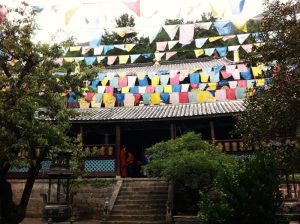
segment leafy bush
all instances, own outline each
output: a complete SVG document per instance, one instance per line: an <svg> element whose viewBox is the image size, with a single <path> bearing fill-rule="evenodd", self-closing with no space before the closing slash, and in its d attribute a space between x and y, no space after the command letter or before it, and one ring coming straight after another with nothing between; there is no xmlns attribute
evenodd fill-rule
<svg viewBox="0 0 300 224"><path fill-rule="evenodd" d="M209 223L226 224L238 223L241 224L262 224L267 223L271 224L276 222L275 214L281 202L281 196L279 190L280 179L278 174L277 165L277 161L273 151L265 151L257 153L253 158L247 158L237 161L234 169L225 169L220 172L214 183L214 187L207 191L200 191L200 208L199 217L203 224Z"/></svg>

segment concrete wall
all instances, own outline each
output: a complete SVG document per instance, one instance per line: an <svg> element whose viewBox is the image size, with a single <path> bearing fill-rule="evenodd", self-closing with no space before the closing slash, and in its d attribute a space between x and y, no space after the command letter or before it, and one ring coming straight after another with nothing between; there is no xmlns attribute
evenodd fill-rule
<svg viewBox="0 0 300 224"><path fill-rule="evenodd" d="M78 193L74 197L73 205L75 210L79 215L79 219L84 218L93 218L98 219L102 216L103 212L103 206L106 200L110 201L109 200L111 196L114 189L114 183L110 186L106 187L96 187L89 184L84 184L86 185L81 185L74 190ZM38 218L42 217L42 211L44 204L40 193L47 193L48 185L48 180L36 180L32 192L29 203L27 209L27 217L34 218ZM10 180L12 187L15 202L18 203L21 197L25 184L25 180Z"/></svg>

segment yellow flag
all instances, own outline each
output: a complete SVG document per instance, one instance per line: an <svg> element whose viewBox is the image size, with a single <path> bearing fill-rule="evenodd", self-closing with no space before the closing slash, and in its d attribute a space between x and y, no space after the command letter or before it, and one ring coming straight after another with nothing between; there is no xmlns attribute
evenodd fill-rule
<svg viewBox="0 0 300 224"><path fill-rule="evenodd" d="M111 93L104 93L103 96L103 101L105 105L106 108L110 108L114 107L116 99Z"/></svg>
<svg viewBox="0 0 300 224"><path fill-rule="evenodd" d="M160 104L160 93L152 93L151 96L151 104L158 105Z"/></svg>
<svg viewBox="0 0 300 224"><path fill-rule="evenodd" d="M217 86L217 83L215 82L213 83L208 83L208 87L207 90L216 90Z"/></svg>
<svg viewBox="0 0 300 224"><path fill-rule="evenodd" d="M260 47L266 44L264 43L255 43L253 44L257 47Z"/></svg>
<svg viewBox="0 0 300 224"><path fill-rule="evenodd" d="M128 86L126 87L122 87L121 93L125 93L123 94L128 93L129 93L129 87Z"/></svg>
<svg viewBox="0 0 300 224"><path fill-rule="evenodd" d="M214 42L214 41L224 38L221 36L213 36L215 37L210 37L208 38L209 42Z"/></svg>
<svg viewBox="0 0 300 224"><path fill-rule="evenodd" d="M132 48L137 44L125 44L125 50L129 52L133 49Z"/></svg>
<svg viewBox="0 0 300 224"><path fill-rule="evenodd" d="M146 71L138 71L137 74L138 79L144 79L145 75L146 75Z"/></svg>
<svg viewBox="0 0 300 224"><path fill-rule="evenodd" d="M124 37L126 34L125 29L122 27L118 27L120 28L115 28L114 31L116 33L121 37Z"/></svg>
<svg viewBox="0 0 300 224"><path fill-rule="evenodd" d="M198 102L210 102L215 100L215 99L212 94L208 91L199 91L197 95L197 98Z"/></svg>
<svg viewBox="0 0 300 224"><path fill-rule="evenodd" d="M208 82L209 76L210 75L206 75L202 72L200 72L201 83L202 82Z"/></svg>
<svg viewBox="0 0 300 224"><path fill-rule="evenodd" d="M164 92L167 93L171 93L172 91L172 85L165 85L164 88Z"/></svg>
<svg viewBox="0 0 300 224"><path fill-rule="evenodd" d="M214 18L219 18L224 17L225 7L224 1L222 0L209 0L210 5L211 9L212 15Z"/></svg>
<svg viewBox="0 0 300 224"><path fill-rule="evenodd" d="M237 49L235 52L234 50L234 63L236 63L240 61L239 52Z"/></svg>
<svg viewBox="0 0 300 224"><path fill-rule="evenodd" d="M151 82L152 86L156 86L159 85L160 77L161 76L155 75L154 75L151 80Z"/></svg>
<svg viewBox="0 0 300 224"><path fill-rule="evenodd" d="M262 68L258 66L259 67L252 67L252 72L254 77L257 77L262 74Z"/></svg>
<svg viewBox="0 0 300 224"><path fill-rule="evenodd" d="M80 51L81 47L82 46L73 46L69 48L70 52L79 51Z"/></svg>
<svg viewBox="0 0 300 224"><path fill-rule="evenodd" d="M126 64L129 58L129 55L119 55L119 64Z"/></svg>
<svg viewBox="0 0 300 224"><path fill-rule="evenodd" d="M75 8L75 9L70 10L66 12L64 17L65 21L66 26L70 21L70 20L74 15L78 9L79 8Z"/></svg>
<svg viewBox="0 0 300 224"><path fill-rule="evenodd" d="M86 98L79 98L78 101L81 109L85 109L89 108L90 102L88 102L84 99Z"/></svg>
<svg viewBox="0 0 300 224"><path fill-rule="evenodd" d="M231 21L235 27L237 29L244 32L247 32L247 21L243 19L239 19L241 20L233 20Z"/></svg>
<svg viewBox="0 0 300 224"><path fill-rule="evenodd" d="M106 86L109 80L108 81L108 77L104 77L104 78L101 82L102 86Z"/></svg>
<svg viewBox="0 0 300 224"><path fill-rule="evenodd" d="M196 49L195 51L194 49L195 55L197 58L202 55L204 54L204 50L202 49Z"/></svg>
<svg viewBox="0 0 300 224"><path fill-rule="evenodd" d="M64 57L64 61L67 62L74 62L75 58L73 57Z"/></svg>
<svg viewBox="0 0 300 224"><path fill-rule="evenodd" d="M265 82L265 79L256 79L256 86L264 86Z"/></svg>

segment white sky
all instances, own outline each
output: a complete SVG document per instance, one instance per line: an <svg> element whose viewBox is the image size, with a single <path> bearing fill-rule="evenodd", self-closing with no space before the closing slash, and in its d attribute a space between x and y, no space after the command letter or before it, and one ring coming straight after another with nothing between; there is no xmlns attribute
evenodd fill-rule
<svg viewBox="0 0 300 224"><path fill-rule="evenodd" d="M115 18L118 18L121 14L126 13L134 16L136 22L136 26L141 29L146 29L151 26L156 25L163 25L165 19L171 19L182 18L186 21L194 21L201 18L202 12L211 12L210 4L214 5L216 8L220 7L225 9L224 19L248 19L260 14L263 10L263 0L245 0L245 4L242 13L237 15L232 15L229 2L239 2L239 0L140 0L141 16L139 17L133 12L126 7L122 0L26 0L32 6L36 6L43 9L38 15L37 22L40 29L36 39L43 41L48 41L53 34L56 34L57 39L63 39L68 36L75 36L79 42L85 42L99 35L99 33L103 32L103 28L113 28L115 25ZM21 0L0 0L0 4L12 6L21 2ZM74 14L67 25L65 21L65 14L71 10L75 10ZM123 0L129 2L134 0Z"/></svg>

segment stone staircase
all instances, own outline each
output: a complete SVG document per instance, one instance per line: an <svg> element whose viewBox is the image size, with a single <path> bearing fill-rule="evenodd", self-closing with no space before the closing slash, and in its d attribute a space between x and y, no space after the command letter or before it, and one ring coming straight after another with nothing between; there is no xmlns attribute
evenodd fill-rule
<svg viewBox="0 0 300 224"><path fill-rule="evenodd" d="M123 183L113 209L105 221L101 221L101 223L106 224L165 224L166 214L166 204L168 196L168 184L162 180L142 178L132 179L127 179L123 179Z"/></svg>

